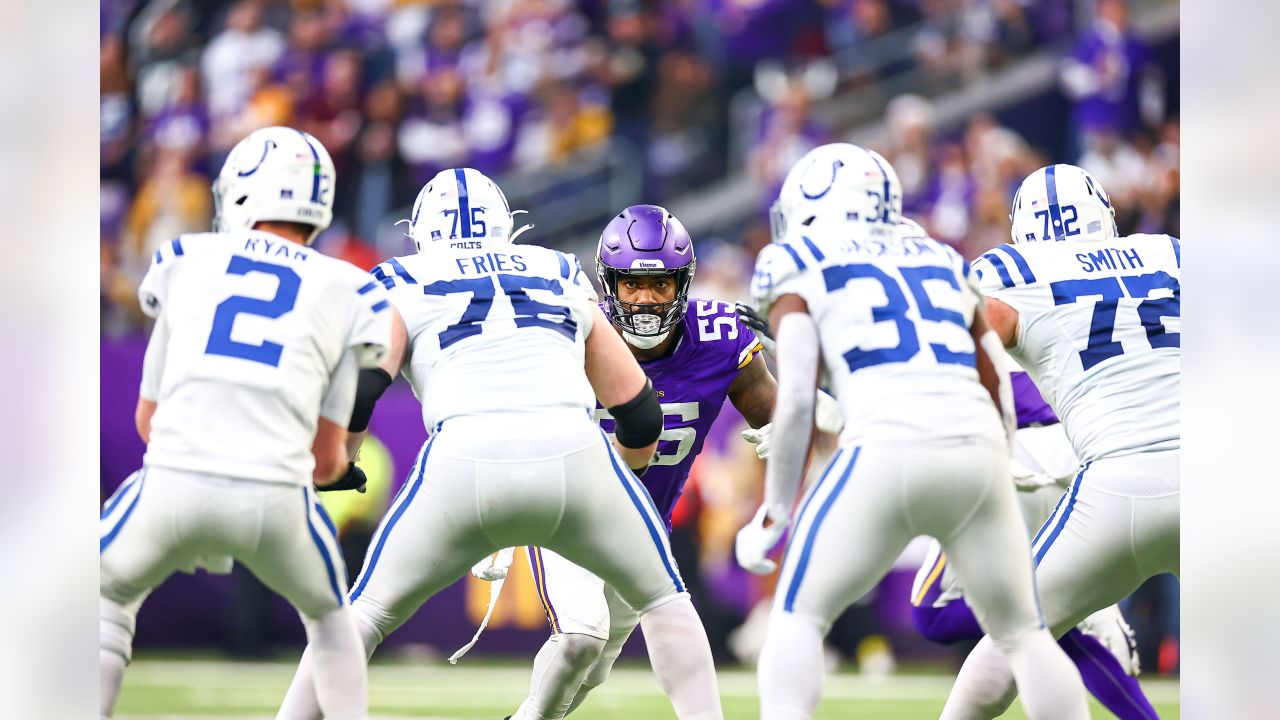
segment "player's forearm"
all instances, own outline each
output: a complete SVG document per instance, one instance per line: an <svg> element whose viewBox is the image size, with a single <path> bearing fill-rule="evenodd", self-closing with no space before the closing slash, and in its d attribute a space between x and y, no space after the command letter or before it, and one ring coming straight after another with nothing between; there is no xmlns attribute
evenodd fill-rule
<svg viewBox="0 0 1280 720"><path fill-rule="evenodd" d="M980 311L970 331L975 341L975 363L981 383L991 396L996 408L999 412L1007 434L1011 440L1012 434L1016 428L1016 414L1011 382L1007 370L1002 367L1001 360L1003 353L1002 344L996 333L988 329Z"/></svg>
<svg viewBox="0 0 1280 720"><path fill-rule="evenodd" d="M157 406L156 401L140 398L138 402L135 414L135 424L140 437L144 443L149 443L149 438L151 430L151 421Z"/></svg>
<svg viewBox="0 0 1280 720"><path fill-rule="evenodd" d="M767 462L765 503L771 517L778 518L788 515L801 483L812 436L819 346L817 331L811 317L805 313L790 313L783 317L778 328L778 397L773 420L774 448Z"/></svg>

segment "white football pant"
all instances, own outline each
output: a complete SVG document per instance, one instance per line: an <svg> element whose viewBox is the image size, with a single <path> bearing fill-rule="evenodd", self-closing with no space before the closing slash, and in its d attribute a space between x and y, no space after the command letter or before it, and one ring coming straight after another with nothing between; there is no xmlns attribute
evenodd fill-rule
<svg viewBox="0 0 1280 720"><path fill-rule="evenodd" d="M345 569L333 525L310 487L263 482L162 468L145 468L129 478L108 501L102 513L100 549L100 664L103 681L101 715L110 716L125 666L130 660L136 613L146 595L175 571L193 572L199 566L221 574L231 571L232 559L243 564L269 588L285 597L300 612L311 644L323 648L318 668L320 697L311 699L331 718L357 719L366 717L365 657L345 595Z"/></svg>
<svg viewBox="0 0 1280 720"><path fill-rule="evenodd" d="M1034 539L1032 549L1044 618L1056 638L1088 616L1124 598L1152 575L1179 572L1180 451L1176 450L1103 458L1084 465ZM1008 707L1016 693L1007 666L998 661L989 637L983 639L965 661L942 715L945 720L998 717Z"/></svg>
<svg viewBox="0 0 1280 720"><path fill-rule="evenodd" d="M810 488L797 513L782 567L759 668L762 719L795 720L811 717L820 697L823 668L821 641L838 615L877 584L910 540L922 534L939 539L963 586L977 618L1011 660L1029 717L1079 720L1088 717L1084 691L1076 669L1046 631L1038 612L1027 538L1009 473L1007 448L1002 438L981 435L956 440L927 440L908 445L876 444L840 448L820 480Z"/></svg>
<svg viewBox="0 0 1280 720"><path fill-rule="evenodd" d="M630 472L584 410L453 418L436 431L422 450L412 474L394 500L373 539L363 569L349 595L368 653L433 595L457 580L484 556L502 548L529 544L551 549L605 579L641 615L646 630L654 623L658 642L650 631L651 662L680 719L722 717L709 645L672 557L664 526L643 485ZM310 691L309 649L277 717L290 720L320 718Z"/></svg>

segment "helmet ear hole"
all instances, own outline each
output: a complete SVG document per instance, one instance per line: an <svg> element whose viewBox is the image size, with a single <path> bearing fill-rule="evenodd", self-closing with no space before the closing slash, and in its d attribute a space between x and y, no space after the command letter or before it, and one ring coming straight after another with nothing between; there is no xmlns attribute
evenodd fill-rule
<svg viewBox="0 0 1280 720"><path fill-rule="evenodd" d="M246 203L248 199L248 195L244 195L235 200L233 204L237 206L242 206Z"/></svg>

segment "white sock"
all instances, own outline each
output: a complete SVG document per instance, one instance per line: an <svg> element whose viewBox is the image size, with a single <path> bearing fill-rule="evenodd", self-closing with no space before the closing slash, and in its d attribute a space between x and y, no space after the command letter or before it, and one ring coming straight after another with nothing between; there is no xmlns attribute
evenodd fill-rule
<svg viewBox="0 0 1280 720"><path fill-rule="evenodd" d="M718 685L708 640L701 622L688 596L684 595L649 611L642 616L640 623L643 630L651 662L659 683L669 698L679 720L722 720L723 716L718 693Z"/></svg>
<svg viewBox="0 0 1280 720"><path fill-rule="evenodd" d="M823 637L818 627L812 620L788 612L775 612L770 615L766 638L759 657L757 672L760 692L761 720L806 720L811 717L820 699L825 668L823 649Z"/></svg>
<svg viewBox="0 0 1280 720"><path fill-rule="evenodd" d="M132 640L136 623L136 614L142 602L142 597L127 606L100 595L99 641L100 645L100 717L111 718L123 680L125 669L131 660Z"/></svg>
<svg viewBox="0 0 1280 720"><path fill-rule="evenodd" d="M367 656L350 607L345 606L319 618L304 618L309 642L303 658L311 661L305 665L312 676L313 695L325 720L367 720ZM304 665L300 664L299 673L305 683Z"/></svg>
<svg viewBox="0 0 1280 720"><path fill-rule="evenodd" d="M1002 653L990 636L984 637L965 660L939 720L988 720L1004 713L1017 694L1021 692L1023 706L1031 720L1088 720L1089 716L1086 697L1078 672L1047 631L1043 629L1024 633L1018 637L1001 643L1007 651Z"/></svg>
<svg viewBox="0 0 1280 720"><path fill-rule="evenodd" d="M304 650L294 677L276 716L276 720L322 720L323 715L315 687L314 656L313 658L312 642ZM353 605L351 611L358 634L363 643L364 659L366 662L381 640L381 635L369 620L362 615L358 606ZM365 675L367 679L367 662ZM304 617L304 625L308 622ZM309 636L311 631L308 627Z"/></svg>
<svg viewBox="0 0 1280 720"><path fill-rule="evenodd" d="M605 640L578 633L559 633L551 636L538 652L534 662L529 696L520 707L512 720L558 720L566 715L586 676L604 648Z"/></svg>
<svg viewBox="0 0 1280 720"><path fill-rule="evenodd" d="M125 668L127 663L123 657L113 652L100 649L100 717L104 720L111 717L123 679Z"/></svg>

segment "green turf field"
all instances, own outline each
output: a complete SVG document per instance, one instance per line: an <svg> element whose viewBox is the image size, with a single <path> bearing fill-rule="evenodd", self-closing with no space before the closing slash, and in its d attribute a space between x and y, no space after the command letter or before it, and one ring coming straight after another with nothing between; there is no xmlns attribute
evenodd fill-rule
<svg viewBox="0 0 1280 720"><path fill-rule="evenodd" d="M272 718L291 678L294 665L286 663L164 659L141 657L129 668L117 709L117 719L210 720L214 718ZM436 659L428 662L375 662L370 670L370 709L375 718L503 718L515 709L526 693L529 668L518 664L493 664L469 659L454 667ZM894 720L938 717L953 677L940 675L899 675L883 679L839 673L829 679L816 718L830 720ZM596 691L575 716L587 720L663 720L675 717L647 667L635 664L617 668L608 683ZM727 719L742 720L758 717L754 673L739 669L723 669L720 675L720 687ZM1147 680L1142 683L1163 720L1179 719L1178 683L1170 680ZM1094 703L1094 719L1112 716ZM1005 718L1026 717L1016 706Z"/></svg>

